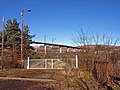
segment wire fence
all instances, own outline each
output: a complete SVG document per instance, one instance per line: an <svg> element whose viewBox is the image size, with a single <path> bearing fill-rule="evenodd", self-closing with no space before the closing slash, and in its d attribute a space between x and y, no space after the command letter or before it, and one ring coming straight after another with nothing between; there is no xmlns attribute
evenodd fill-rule
<svg viewBox="0 0 120 90"><path fill-rule="evenodd" d="M71 58L67 60L63 59L29 59L29 58L28 56L27 65L27 69L64 69L68 64L72 67L77 68L78 66L78 60L76 55L76 58Z"/></svg>

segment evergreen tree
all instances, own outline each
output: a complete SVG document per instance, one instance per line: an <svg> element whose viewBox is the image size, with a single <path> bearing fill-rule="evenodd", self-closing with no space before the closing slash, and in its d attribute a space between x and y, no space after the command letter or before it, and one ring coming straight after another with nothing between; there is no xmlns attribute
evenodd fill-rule
<svg viewBox="0 0 120 90"><path fill-rule="evenodd" d="M8 56L12 59L10 60L14 63L19 61L16 60L20 60L20 56L19 58L20 54L20 42L21 38L20 40L20 35L21 31L20 33L19 22L18 24L17 19L14 18L13 20L9 19L7 21L5 27L5 36L6 38L5 45L8 49L9 47L9 52L10 56Z"/></svg>
<svg viewBox="0 0 120 90"><path fill-rule="evenodd" d="M24 25L23 38L23 57L25 61L29 55L30 51L31 51L31 47L30 44L32 40L32 38L36 35L29 35L30 31L28 25L26 25L25 27Z"/></svg>
<svg viewBox="0 0 120 90"><path fill-rule="evenodd" d="M15 65L10 67L16 67L15 64L20 62L21 58L21 29L19 27L20 23L18 23L17 19L14 18L13 20L9 19L6 21L5 29L4 34L4 48L6 49L4 54L5 56L6 57L12 62L11 65ZM28 26L26 26L28 25L24 26L23 35L23 59L26 60L28 56L28 55L30 52L30 43L32 39L34 36L35 35L29 35L30 31ZM2 36L2 32L0 32L0 42L1 44Z"/></svg>

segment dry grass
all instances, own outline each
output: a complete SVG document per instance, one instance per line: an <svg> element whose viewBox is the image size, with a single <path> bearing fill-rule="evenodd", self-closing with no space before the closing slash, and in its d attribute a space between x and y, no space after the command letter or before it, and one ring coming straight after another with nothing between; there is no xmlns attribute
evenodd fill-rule
<svg viewBox="0 0 120 90"><path fill-rule="evenodd" d="M49 74L54 75L54 74L56 70L47 70L49 69L45 70L41 70L37 69L39 70L34 69L36 70L32 69L33 70L27 69L6 69L0 72L0 76L5 77L14 77L27 78L33 78L38 75L45 74Z"/></svg>

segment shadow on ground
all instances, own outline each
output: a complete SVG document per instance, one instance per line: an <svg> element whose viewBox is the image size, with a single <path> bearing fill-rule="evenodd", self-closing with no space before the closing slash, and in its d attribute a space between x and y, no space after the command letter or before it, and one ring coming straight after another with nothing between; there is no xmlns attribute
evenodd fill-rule
<svg viewBox="0 0 120 90"><path fill-rule="evenodd" d="M47 86L46 83L34 81L30 81L18 80L0 80L0 90L56 90L51 86Z"/></svg>

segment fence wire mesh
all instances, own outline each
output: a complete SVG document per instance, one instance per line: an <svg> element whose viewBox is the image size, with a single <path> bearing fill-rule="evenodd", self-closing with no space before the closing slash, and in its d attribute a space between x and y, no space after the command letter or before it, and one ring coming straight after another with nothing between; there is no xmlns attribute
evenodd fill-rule
<svg viewBox="0 0 120 90"><path fill-rule="evenodd" d="M28 69L63 69L68 65L70 65L72 67L76 67L76 60L73 58L67 60L61 59L29 59L27 63L28 63L28 67L27 65Z"/></svg>

